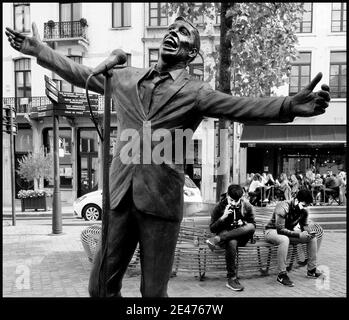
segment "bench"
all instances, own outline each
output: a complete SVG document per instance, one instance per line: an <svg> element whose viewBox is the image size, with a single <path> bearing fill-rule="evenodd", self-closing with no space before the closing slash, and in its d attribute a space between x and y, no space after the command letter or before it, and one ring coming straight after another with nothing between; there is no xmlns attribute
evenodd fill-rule
<svg viewBox="0 0 349 320"><path fill-rule="evenodd" d="M214 235L209 230L210 216L201 216L199 217L184 218L181 225L176 247L173 266L173 276L181 272L190 272L200 280L204 280L207 274L226 273L225 254L224 249L217 247L217 250L211 251L205 241ZM246 276L254 276L257 274L264 276L268 275L270 271L277 270L277 246L266 242L264 236L264 225L269 221L273 208L259 208L256 212L255 216L256 224L256 230L252 241L249 241L247 245L243 247L238 247L237 258L237 272ZM83 230L81 237L82 244L89 260L92 262L100 237L101 229L101 225L92 225ZM307 249L306 244L290 244L288 254L288 272L292 269L294 264L298 266L306 265L307 261ZM139 261L140 253L138 246L129 266L129 270L134 271L141 269ZM312 223L311 227L319 241L322 239L323 231L320 225Z"/></svg>
<svg viewBox="0 0 349 320"><path fill-rule="evenodd" d="M195 217L197 218L185 219L183 220L177 244L173 268L175 273L185 271L194 273L200 280L204 280L207 274L213 274L226 272L225 255L225 250L218 247L212 252L208 247L205 240L215 235L209 231L210 217ZM270 271L277 270L277 246L266 242L264 236L264 226L270 219L270 214L257 213L255 217L256 223L256 230L252 242L248 242L246 246L237 248L237 272L246 276L253 276L257 274L264 276L268 275ZM287 270L290 272L297 261L297 266L304 266L307 262L307 248L306 244L290 244L288 254L288 266ZM312 224L311 229L317 232L316 236L320 240L322 239L323 231L320 225L316 224Z"/></svg>

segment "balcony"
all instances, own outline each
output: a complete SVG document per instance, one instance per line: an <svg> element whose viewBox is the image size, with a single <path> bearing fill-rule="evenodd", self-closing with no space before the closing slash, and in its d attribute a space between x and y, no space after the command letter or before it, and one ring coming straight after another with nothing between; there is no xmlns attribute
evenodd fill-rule
<svg viewBox="0 0 349 320"><path fill-rule="evenodd" d="M36 97L29 97L21 98L9 97L3 98L3 106L8 105L15 108L17 115L23 115L27 113L31 113L33 107L38 107L48 105L53 103L45 96L38 96ZM100 95L98 95L98 110L101 115L104 111L104 96ZM112 112L115 112L115 106L113 100L112 103Z"/></svg>
<svg viewBox="0 0 349 320"><path fill-rule="evenodd" d="M50 100L45 96L39 96L37 97L31 97L19 98L11 97L3 98L3 105L10 105L11 107L15 107L15 108L17 115L25 114L31 112L32 107L44 106L45 105L51 104Z"/></svg>
<svg viewBox="0 0 349 320"><path fill-rule="evenodd" d="M44 37L43 41L48 42L54 42L69 43L76 42L86 47L90 44L87 37L87 25L84 25L79 21L55 22L51 21L52 23L48 22L44 24Z"/></svg>

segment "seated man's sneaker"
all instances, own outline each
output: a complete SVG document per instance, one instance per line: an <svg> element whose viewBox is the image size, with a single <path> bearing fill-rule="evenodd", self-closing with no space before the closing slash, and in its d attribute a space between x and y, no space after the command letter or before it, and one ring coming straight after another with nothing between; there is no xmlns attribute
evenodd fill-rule
<svg viewBox="0 0 349 320"><path fill-rule="evenodd" d="M289 278L286 272L284 273L279 273L279 275L277 277L277 282L281 284L286 286L293 287L294 285L294 284Z"/></svg>
<svg viewBox="0 0 349 320"><path fill-rule="evenodd" d="M322 274L322 272L321 272L315 268L311 270L308 270L307 273L307 277L310 278L315 278L315 279L320 277Z"/></svg>
<svg viewBox="0 0 349 320"><path fill-rule="evenodd" d="M241 291L245 288L238 282L240 281L236 278L228 278L228 280L226 284L226 288L227 287L232 290L237 291Z"/></svg>
<svg viewBox="0 0 349 320"><path fill-rule="evenodd" d="M217 245L220 240L218 236L213 236L215 237L211 237L211 238L206 240L206 242L211 251L214 251L215 250Z"/></svg>

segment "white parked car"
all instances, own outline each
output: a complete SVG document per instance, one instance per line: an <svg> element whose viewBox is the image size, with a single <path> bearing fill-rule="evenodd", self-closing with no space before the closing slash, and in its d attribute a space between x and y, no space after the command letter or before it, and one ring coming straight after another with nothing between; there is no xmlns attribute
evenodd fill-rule
<svg viewBox="0 0 349 320"><path fill-rule="evenodd" d="M88 221L96 221L101 219L102 207L102 190L98 190L86 194L76 199L73 204L74 216L79 218L83 218ZM191 179L186 174L185 178L185 182L183 190L184 194L184 216L191 215L195 212L201 211L202 205L202 198L201 193L199 189Z"/></svg>

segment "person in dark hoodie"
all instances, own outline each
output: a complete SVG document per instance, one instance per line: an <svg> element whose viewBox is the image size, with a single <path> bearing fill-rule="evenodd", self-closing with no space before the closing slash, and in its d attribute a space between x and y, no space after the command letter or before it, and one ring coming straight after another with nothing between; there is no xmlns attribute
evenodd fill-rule
<svg viewBox="0 0 349 320"><path fill-rule="evenodd" d="M227 281L226 286L235 291L241 291L245 288L240 283L237 277L236 270L236 260L237 246L245 246L252 237L255 231L256 225L254 218L254 208L248 201L242 198L243 194L242 186L233 184L228 187L227 194L218 204L214 209L211 215L211 219L210 228L211 232L217 235L206 241L209 247L212 251L218 248L225 248L225 254L227 274Z"/></svg>
<svg viewBox="0 0 349 320"><path fill-rule="evenodd" d="M279 272L277 278L277 282L283 285L293 287L294 283L289 278L287 274L286 265L289 243L306 243L308 251L307 274L307 278L318 278L322 273L317 270L317 252L320 245L317 240L316 233L311 231L312 230L308 222L308 210L305 208L313 202L311 191L302 189L298 192L295 198L287 201L283 201L277 204L270 220L265 228L265 237L266 241L278 246L277 256Z"/></svg>

